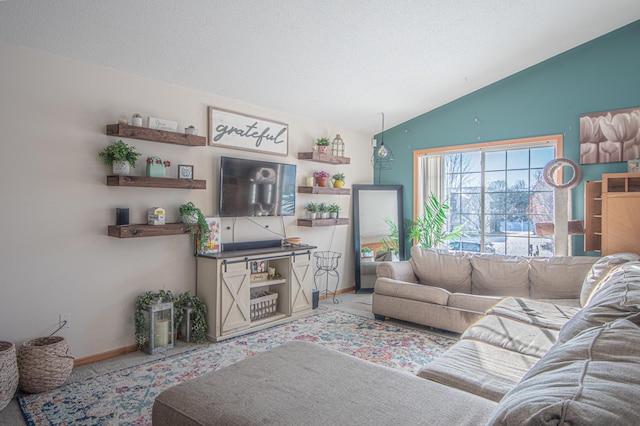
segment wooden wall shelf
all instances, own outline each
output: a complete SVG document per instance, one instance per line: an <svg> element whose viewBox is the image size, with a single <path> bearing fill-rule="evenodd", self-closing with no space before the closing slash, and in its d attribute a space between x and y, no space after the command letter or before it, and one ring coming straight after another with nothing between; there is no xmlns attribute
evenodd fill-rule
<svg viewBox="0 0 640 426"><path fill-rule="evenodd" d="M339 225L345 225L349 224L349 218L336 218L334 219L297 219L297 226L312 227L330 226Z"/></svg>
<svg viewBox="0 0 640 426"><path fill-rule="evenodd" d="M311 152L298 152L298 159L308 160L322 163L335 164L350 164L350 158L348 157L336 156L328 154L321 154L316 151Z"/></svg>
<svg viewBox="0 0 640 426"><path fill-rule="evenodd" d="M107 178L107 186L134 187L163 188L188 189L206 189L206 180L183 179L173 178L164 178L141 176L108 175Z"/></svg>
<svg viewBox="0 0 640 426"><path fill-rule="evenodd" d="M106 130L106 134L112 136L166 143L188 146L206 146L206 137L202 136L187 135L182 133L152 129L143 127L121 124L108 124Z"/></svg>
<svg viewBox="0 0 640 426"><path fill-rule="evenodd" d="M298 186L297 193L316 194L341 195L350 195L350 188L335 188L312 186Z"/></svg>
<svg viewBox="0 0 640 426"><path fill-rule="evenodd" d="M121 238L148 237L171 235L189 234L189 228L188 224L182 223L170 223L163 225L132 224L130 225L114 225L108 226L108 235L112 237ZM195 233L198 229L198 225L192 225Z"/></svg>

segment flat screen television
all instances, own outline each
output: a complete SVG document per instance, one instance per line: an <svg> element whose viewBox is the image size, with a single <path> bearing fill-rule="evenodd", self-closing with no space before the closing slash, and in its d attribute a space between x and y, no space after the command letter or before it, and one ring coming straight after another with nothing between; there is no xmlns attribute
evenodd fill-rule
<svg viewBox="0 0 640 426"><path fill-rule="evenodd" d="M291 216L295 214L295 191L296 165L228 157L221 157L220 172L220 189L219 208L220 216L225 217L260 216Z"/></svg>

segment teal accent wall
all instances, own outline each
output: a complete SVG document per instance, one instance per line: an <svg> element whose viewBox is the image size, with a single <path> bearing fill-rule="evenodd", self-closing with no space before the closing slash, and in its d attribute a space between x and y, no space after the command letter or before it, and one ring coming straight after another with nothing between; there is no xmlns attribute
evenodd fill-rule
<svg viewBox="0 0 640 426"><path fill-rule="evenodd" d="M382 184L404 184L405 214L411 218L413 210L413 150L555 134L564 134L564 156L579 163L579 116L584 113L640 107L640 20L631 24L575 48L385 131L383 142L393 150L395 161L392 170L383 171L373 180ZM583 165L584 180L599 180L602 173L627 172L627 162ZM584 219L583 199L584 187L583 183L572 191L573 219ZM583 255L583 236L574 236L574 255Z"/></svg>

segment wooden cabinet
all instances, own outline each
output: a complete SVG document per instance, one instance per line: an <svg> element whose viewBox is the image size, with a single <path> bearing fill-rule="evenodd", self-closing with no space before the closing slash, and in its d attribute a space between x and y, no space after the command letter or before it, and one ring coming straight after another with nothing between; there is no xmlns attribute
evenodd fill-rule
<svg viewBox="0 0 640 426"><path fill-rule="evenodd" d="M312 308L313 275L311 258L314 246L304 247L279 247L267 249L244 250L197 256L197 294L208 307L207 320L209 327L209 338L214 342L284 322L311 312ZM266 293L276 298L275 309L265 316L252 315L252 296ZM266 268L273 267L278 274L277 278L268 278L262 277L256 281L252 280L252 264L259 261Z"/></svg>
<svg viewBox="0 0 640 426"><path fill-rule="evenodd" d="M603 256L619 252L627 252L640 253L640 227L637 223L640 210L640 173L615 173L602 175L602 181L585 182L585 251L591 251L600 252Z"/></svg>
<svg viewBox="0 0 640 426"><path fill-rule="evenodd" d="M616 174L603 174L602 181L602 243L601 251L602 255L606 255L619 252L627 252L640 253L640 226L638 225L640 208L640 173L620 173Z"/></svg>

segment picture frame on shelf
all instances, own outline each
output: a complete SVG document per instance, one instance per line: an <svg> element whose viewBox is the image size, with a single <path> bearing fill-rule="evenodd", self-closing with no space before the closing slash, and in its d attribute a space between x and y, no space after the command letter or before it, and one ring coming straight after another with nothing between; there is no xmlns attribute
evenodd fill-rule
<svg viewBox="0 0 640 426"><path fill-rule="evenodd" d="M183 179L193 179L193 174L194 166L190 165L178 165L178 178Z"/></svg>
<svg viewBox="0 0 640 426"><path fill-rule="evenodd" d="M213 146L284 156L288 156L288 124L251 116L231 111L216 108L208 106L208 132L209 144Z"/></svg>

